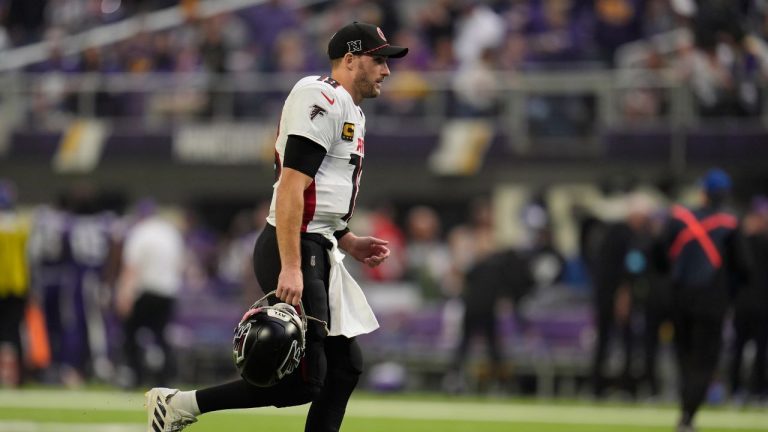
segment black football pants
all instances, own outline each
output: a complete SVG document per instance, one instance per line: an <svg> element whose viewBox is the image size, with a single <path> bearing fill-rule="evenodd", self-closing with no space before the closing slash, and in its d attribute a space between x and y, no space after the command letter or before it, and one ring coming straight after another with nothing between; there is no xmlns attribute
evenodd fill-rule
<svg viewBox="0 0 768 432"><path fill-rule="evenodd" d="M197 391L197 402L202 413L220 410L269 406L284 407L312 403L306 421L305 432L330 432L339 430L343 419L347 403L362 371L362 354L356 339L339 336L326 336L325 331L320 324L310 320L308 324L306 354L299 367L272 387L257 387L240 380ZM302 268L304 288L302 302L307 314L330 323L330 318L327 289L330 267L328 255L329 242L320 235L302 235L301 244ZM259 283L265 293L276 289L281 267L275 228L268 223L256 244L253 257L255 272Z"/></svg>
<svg viewBox="0 0 768 432"><path fill-rule="evenodd" d="M619 337L624 356L624 361L622 375L622 387L626 390L631 390L631 363L633 356L633 334L630 322L620 324L616 322L614 306L615 296L601 295L594 302L594 316L597 338L593 354L591 375L593 395L597 397L602 397L607 389L609 380L605 370L605 366L610 354L610 343L614 334Z"/></svg>
<svg viewBox="0 0 768 432"><path fill-rule="evenodd" d="M719 312L706 312L687 307L685 303L678 301L674 312L675 344L681 380L680 385L681 407L684 418L692 419L705 399L710 384L718 364L722 341L723 314Z"/></svg>
<svg viewBox="0 0 768 432"><path fill-rule="evenodd" d="M22 343L21 326L24 316L26 305L26 297L9 296L7 297L0 297L0 348L6 343L11 345L14 351L16 366L19 373L18 379L20 384L24 377L24 348Z"/></svg>
<svg viewBox="0 0 768 432"><path fill-rule="evenodd" d="M466 310L463 323L463 332L458 346L454 355L453 366L454 371L459 372L463 369L470 350L473 336L480 334L484 339L495 378L500 378L503 371L502 352L498 333L495 313L492 306L490 310L480 313Z"/></svg>
<svg viewBox="0 0 768 432"><path fill-rule="evenodd" d="M734 314L733 323L735 334L735 339L733 343L730 367L730 376L731 392L735 394L741 390L741 378L743 354L745 346L750 340L754 340L756 347L755 356L747 390L753 395L762 396L768 389L766 377L766 368L768 368L768 319L765 315L765 311L757 309L753 310L743 310L746 308L737 308Z"/></svg>
<svg viewBox="0 0 768 432"><path fill-rule="evenodd" d="M174 310L175 301L173 297L146 292L142 292L136 301L129 316L124 323L125 343L125 355L127 364L135 375L131 386L141 385L147 378L151 378L152 385L165 386L173 377L174 353L166 335L166 329ZM158 347L163 351L163 363L160 369L151 373L144 364L142 350L137 337L138 331L143 328L150 330Z"/></svg>

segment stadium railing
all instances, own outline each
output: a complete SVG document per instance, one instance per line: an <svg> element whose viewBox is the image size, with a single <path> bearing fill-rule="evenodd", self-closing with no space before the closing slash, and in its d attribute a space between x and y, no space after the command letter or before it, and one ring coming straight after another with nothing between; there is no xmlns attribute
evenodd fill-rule
<svg viewBox="0 0 768 432"><path fill-rule="evenodd" d="M693 92L687 82L681 82L671 70L636 69L508 72L494 71L495 85L486 91L494 99L491 110L473 111L454 90L456 75L449 73L425 73L405 70L395 70L381 98L366 103L366 114L373 120L368 123L369 132L395 134L404 131L437 134L452 120L469 117L487 120L501 137L503 151L522 156L550 156L599 157L612 150L611 146L622 139L610 139L615 131L661 132L669 143L670 150L664 154L672 168L680 171L686 164L685 148L688 134L696 129L735 120L726 113L724 117L702 117ZM284 98L301 74L238 74L219 76L202 73L178 74L139 74L7 73L0 76L0 108L6 125L36 128L64 127L73 119L94 119L108 123L148 129L185 124L259 123L276 124ZM761 130L768 128L768 87L759 87L759 104L750 115L739 118L739 122Z"/></svg>

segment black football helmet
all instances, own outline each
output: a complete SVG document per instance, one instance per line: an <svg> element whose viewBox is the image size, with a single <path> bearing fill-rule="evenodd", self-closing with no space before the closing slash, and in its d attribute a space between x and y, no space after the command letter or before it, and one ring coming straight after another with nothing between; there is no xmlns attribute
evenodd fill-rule
<svg viewBox="0 0 768 432"><path fill-rule="evenodd" d="M265 299L275 292L271 292L257 302L247 311L234 331L233 350L233 359L242 378L252 385L266 387L276 384L280 379L294 371L304 355L305 349L306 315L298 313L294 307L286 303L278 303L270 307Z"/></svg>

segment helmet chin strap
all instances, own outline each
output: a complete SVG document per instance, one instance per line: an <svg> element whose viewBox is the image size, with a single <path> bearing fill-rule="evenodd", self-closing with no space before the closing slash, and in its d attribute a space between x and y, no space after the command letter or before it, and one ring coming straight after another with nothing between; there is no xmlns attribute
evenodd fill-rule
<svg viewBox="0 0 768 432"><path fill-rule="evenodd" d="M310 320L320 323L327 336L330 331L327 322L323 320L316 318L306 314L303 306L303 302L299 300L298 310L304 329L308 328L307 327L307 321ZM271 295L280 300L276 294L276 289L267 293L262 297L251 305L249 309L254 309L256 308L268 306L268 302L267 300Z"/></svg>

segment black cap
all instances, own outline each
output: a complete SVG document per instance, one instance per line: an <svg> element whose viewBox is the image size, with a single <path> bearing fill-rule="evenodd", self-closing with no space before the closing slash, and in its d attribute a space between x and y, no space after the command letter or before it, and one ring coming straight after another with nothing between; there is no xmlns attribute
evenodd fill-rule
<svg viewBox="0 0 768 432"><path fill-rule="evenodd" d="M405 57L409 48L390 45L380 28L371 24L354 22L342 28L333 35L328 45L328 55L331 60L343 57L348 52L358 55L364 54L375 55L397 58Z"/></svg>

